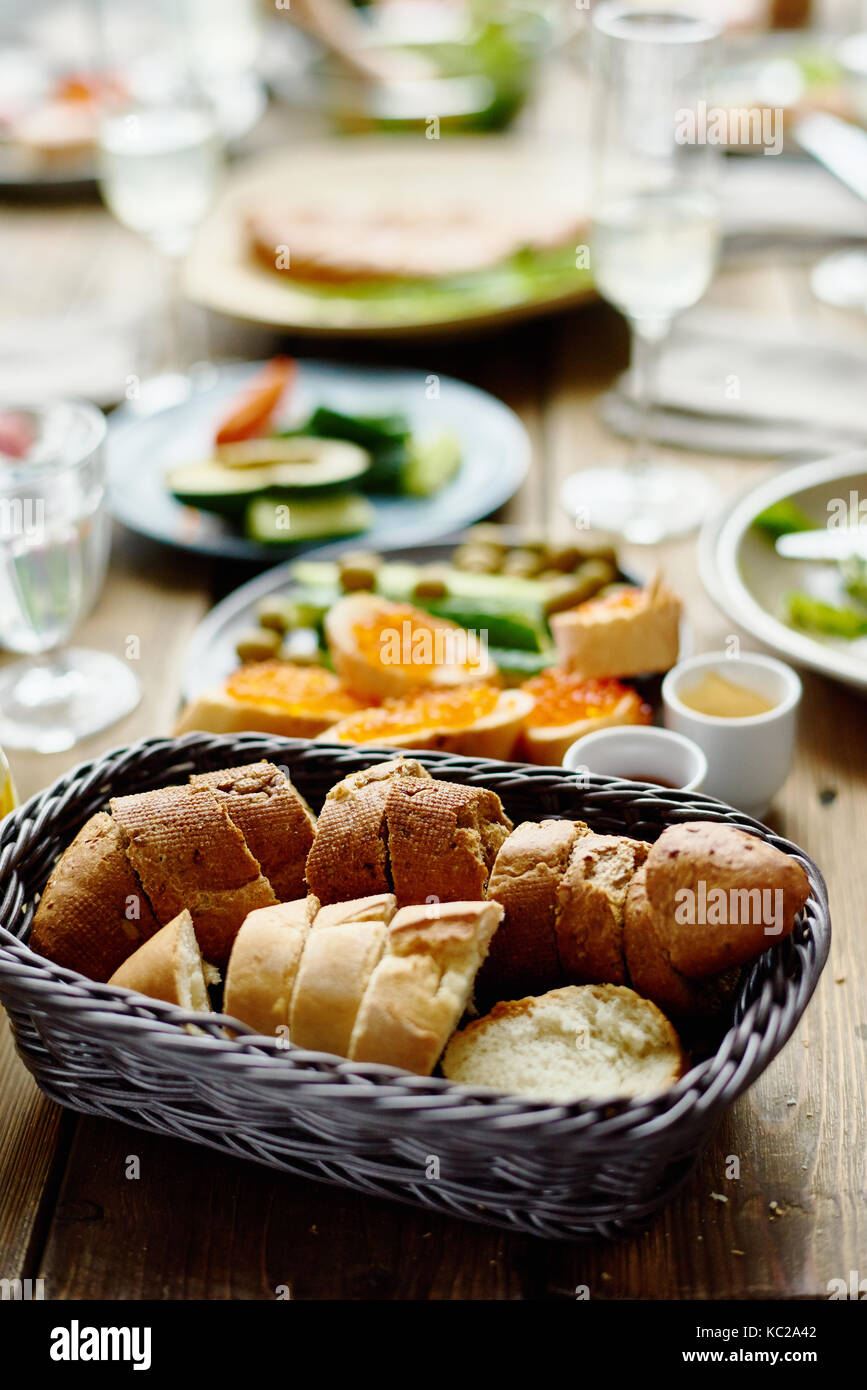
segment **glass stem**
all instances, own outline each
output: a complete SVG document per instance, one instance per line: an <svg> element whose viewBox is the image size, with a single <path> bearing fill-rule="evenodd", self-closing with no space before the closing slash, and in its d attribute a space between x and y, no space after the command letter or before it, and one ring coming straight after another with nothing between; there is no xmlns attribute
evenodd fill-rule
<svg viewBox="0 0 867 1390"><path fill-rule="evenodd" d="M667 334L670 325L668 321L632 321L632 369L635 385L633 396L636 412L636 429L628 460L629 471L635 476L648 469L650 461L652 429L655 407L657 399L658 375L662 343Z"/></svg>

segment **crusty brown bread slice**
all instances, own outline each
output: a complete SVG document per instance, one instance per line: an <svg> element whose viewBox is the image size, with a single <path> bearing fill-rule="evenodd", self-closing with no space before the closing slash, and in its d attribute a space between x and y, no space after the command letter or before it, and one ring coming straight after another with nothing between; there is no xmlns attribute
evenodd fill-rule
<svg viewBox="0 0 867 1390"><path fill-rule="evenodd" d="M234 942L226 974L223 1008L225 1013L265 1035L281 1035L288 1041L291 1002L302 954L319 905L318 899L311 895L304 899L255 910L246 918Z"/></svg>
<svg viewBox="0 0 867 1390"><path fill-rule="evenodd" d="M190 914L184 910L135 951L110 978L110 984L132 989L151 997L199 1012L209 1012L211 1008L207 985L219 982L219 972L203 961Z"/></svg>
<svg viewBox="0 0 867 1390"><path fill-rule="evenodd" d="M126 856L128 834L106 814L101 811L86 822L52 870L35 912L29 943L32 949L49 960L105 983L119 966L147 939L157 932L160 924L141 885Z"/></svg>
<svg viewBox="0 0 867 1390"><path fill-rule="evenodd" d="M512 826L497 795L487 789L425 779L404 778L391 784L385 809L389 860L394 891L401 906L430 901L473 901L484 898L493 863Z"/></svg>
<svg viewBox="0 0 867 1390"><path fill-rule="evenodd" d="M325 903L339 902L391 891L385 837L385 805L391 785L405 778L429 780L429 773L414 759L399 757L347 776L330 789L318 820L312 846L307 861L306 872L309 889Z"/></svg>
<svg viewBox="0 0 867 1390"><path fill-rule="evenodd" d="M623 945L627 973L630 985L640 994L650 999L672 1019L683 1022L711 1018L719 1014L731 1000L738 983L740 971L732 968L721 975L701 980L690 979L673 966L664 943L666 931L653 909L646 891L646 863L635 874L628 888L624 912Z"/></svg>
<svg viewBox="0 0 867 1390"><path fill-rule="evenodd" d="M232 821L242 833L249 849L280 901L293 901L305 893L305 866L315 829L315 817L286 774L271 762L261 761L253 764L198 775L191 778L191 785L208 787L224 805Z"/></svg>
<svg viewBox="0 0 867 1390"><path fill-rule="evenodd" d="M666 829L651 849L647 859L646 892L665 933L664 944L674 967L691 978L710 976L751 960L789 935L809 895L809 883L803 867L794 859L755 836L732 826L710 822L686 822Z"/></svg>
<svg viewBox="0 0 867 1390"><path fill-rule="evenodd" d="M586 823L567 820L547 819L519 824L502 844L492 869L488 890L488 899L500 902L505 910L504 920L494 937L479 979L479 992L491 998L510 998L517 993L536 994L552 988L560 981L561 975L555 928L558 889L576 841L590 831Z"/></svg>
<svg viewBox="0 0 867 1390"><path fill-rule="evenodd" d="M290 1016L290 1036L293 1042L305 1048L348 1056L352 1030L370 978L385 949L388 925L396 910L396 900L392 894L381 894L349 902L325 906L318 912L305 945L293 994Z"/></svg>
<svg viewBox="0 0 867 1390"><path fill-rule="evenodd" d="M675 1029L655 1005L626 987L610 985L567 986L540 996L497 1004L489 1015L471 1023L451 1039L443 1059L443 1072L449 1080L557 1103L576 1100L650 1095L673 1085L683 1073L685 1060Z"/></svg>
<svg viewBox="0 0 867 1390"><path fill-rule="evenodd" d="M235 937L249 911L276 903L273 890L222 803L208 787L175 786L111 800L112 816L128 834L127 856L146 891L158 919L165 924L186 906L190 911L203 956L217 966L225 966Z"/></svg>
<svg viewBox="0 0 867 1390"><path fill-rule="evenodd" d="M498 903L455 902L404 908L391 921L384 955L374 970L363 999L350 1040L349 1055L353 1060L386 1063L425 1075L431 1073L449 1037L467 1008L475 978L504 911Z"/></svg>
<svg viewBox="0 0 867 1390"><path fill-rule="evenodd" d="M623 953L623 914L627 890L633 875L647 857L648 845L620 836L607 836L590 833L579 838L573 847L568 864L557 891L556 937L562 971L571 983L624 984L626 977Z"/></svg>

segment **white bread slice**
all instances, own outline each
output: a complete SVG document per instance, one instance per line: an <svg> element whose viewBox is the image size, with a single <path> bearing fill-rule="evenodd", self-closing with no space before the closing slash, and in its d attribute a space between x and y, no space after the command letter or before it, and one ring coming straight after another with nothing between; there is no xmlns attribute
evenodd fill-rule
<svg viewBox="0 0 867 1390"><path fill-rule="evenodd" d="M304 947L319 904L314 896L297 901L257 910L249 914L237 935L228 964L223 1005L224 1012L264 1035L283 1034L288 1039L292 995Z"/></svg>
<svg viewBox="0 0 867 1390"><path fill-rule="evenodd" d="M652 1095L669 1087L683 1074L685 1059L675 1030L659 1008L630 989L613 985L566 986L541 996L497 1004L489 1015L473 1022L451 1039L443 1059L443 1074L452 1081L556 1103L578 1100Z"/></svg>
<svg viewBox="0 0 867 1390"><path fill-rule="evenodd" d="M467 1007L475 979L504 911L499 904L476 902L457 902L402 909L392 920L384 956L376 967L364 996L350 1040L349 1055L353 1060L391 1064L427 1076L433 1069L447 1041Z"/></svg>
<svg viewBox="0 0 867 1390"><path fill-rule="evenodd" d="M426 779L431 776L418 761L401 756L348 775L329 790L320 814L306 867L308 887L324 903L345 901L391 891L385 837L385 807L391 784L405 778Z"/></svg>
<svg viewBox="0 0 867 1390"><path fill-rule="evenodd" d="M667 670L677 661L679 644L680 599L656 577L645 589L626 589L599 599L592 599L575 608L551 615L550 625L561 665L588 678L611 676L623 677Z"/></svg>
<svg viewBox="0 0 867 1390"><path fill-rule="evenodd" d="M420 687L444 688L496 678L497 668L475 634L446 619L435 617L407 603L396 603L364 591L343 596L327 613L323 624L336 673L354 695L375 701L400 696Z"/></svg>
<svg viewBox="0 0 867 1390"><path fill-rule="evenodd" d="M625 901L632 877L647 857L649 845L620 836L608 836L591 833L579 838L573 847L568 864L557 891L556 931L558 952L563 973L571 983L626 984L626 975L623 952L623 925Z"/></svg>
<svg viewBox="0 0 867 1390"><path fill-rule="evenodd" d="M511 689L499 693L494 709L484 716L463 726L453 727L440 716L439 724L435 708L426 713L426 702L431 700L430 694L400 702L404 709L393 710L385 706L361 716L350 716L329 728L319 739L323 742L342 742L361 745L367 744L444 751L461 755L506 760L511 756L525 721L533 706L533 697L523 690ZM394 715L406 715L401 723L410 724L416 718L417 726L393 732ZM361 718L370 732L360 738L355 735Z"/></svg>
<svg viewBox="0 0 867 1390"><path fill-rule="evenodd" d="M316 917L305 945L293 994L290 1016L290 1036L293 1042L304 1048L348 1056L352 1030L370 978L385 949L388 924L396 912L396 900L392 894L381 894L349 902L322 907Z"/></svg>
<svg viewBox="0 0 867 1390"><path fill-rule="evenodd" d="M504 921L492 940L490 951L479 978L479 991L490 999L514 998L516 991L532 995L553 988L561 978L555 926L558 890L577 839L591 832L585 823L547 818L539 822L520 823L502 844L492 869L487 898L502 903L505 911Z"/></svg>
<svg viewBox="0 0 867 1390"><path fill-rule="evenodd" d="M475 901L485 896L491 870L500 847L513 828L496 793L485 788L426 779L405 778L392 782L385 808L389 862L394 891L401 906L430 901Z"/></svg>
<svg viewBox="0 0 867 1390"><path fill-rule="evenodd" d="M225 965L238 930L249 911L276 903L275 894L222 802L205 786L170 787L111 800L112 816L128 834L127 856L149 898L158 919L165 925L185 907L190 910L203 956L220 967Z"/></svg>
<svg viewBox="0 0 867 1390"><path fill-rule="evenodd" d="M106 814L100 811L86 822L57 862L39 899L28 944L35 952L60 965L78 971L99 982L105 982L139 945L158 931L160 925L141 884L127 858L128 834Z"/></svg>
<svg viewBox="0 0 867 1390"><path fill-rule="evenodd" d="M135 990L150 997L200 1012L210 1012L211 1006L206 985L219 982L219 972L203 961L190 914L185 909L141 946L114 973L107 983Z"/></svg>
<svg viewBox="0 0 867 1390"><path fill-rule="evenodd" d="M242 700L229 694L225 688L219 687L203 692L184 708L173 727L175 736L198 730L216 733L225 733L249 731L265 732L287 737L314 738L343 715L343 711L323 711L316 713L305 713L299 709L287 709L284 705L266 700Z"/></svg>
<svg viewBox="0 0 867 1390"><path fill-rule="evenodd" d="M226 809L232 821L241 832L251 853L258 862L279 901L294 901L305 893L305 865L315 829L315 818L307 802L301 797L286 774L271 762L261 761L257 763L193 776L190 785L208 787Z"/></svg>

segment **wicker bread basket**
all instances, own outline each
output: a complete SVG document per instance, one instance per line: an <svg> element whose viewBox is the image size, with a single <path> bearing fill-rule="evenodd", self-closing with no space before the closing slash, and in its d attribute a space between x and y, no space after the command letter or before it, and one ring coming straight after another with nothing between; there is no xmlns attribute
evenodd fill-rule
<svg viewBox="0 0 867 1390"><path fill-rule="evenodd" d="M722 1113L763 1071L788 1040L811 996L828 954L831 933L825 885L818 869L798 848L713 799L600 777L580 778L559 769L481 761L435 753L417 755L436 777L493 789L514 821L561 815L586 820L597 831L654 840L667 825L696 818L741 825L799 859L809 876L811 896L792 936L766 953L746 974L719 1048L667 1092L645 1100L551 1104L467 1089L438 1077L419 1077L388 1066L355 1063L254 1036L236 1023L237 1037L226 1037L223 1017L195 1014L90 980L38 957L26 945L33 909L53 863L83 823L113 796L187 780L190 774L267 758L283 766L317 811L329 787L347 773L394 756L392 750L338 748L262 735L216 736L195 733L179 739L151 739L75 768L4 821L0 832L0 999L8 1011L21 1055L46 1095L64 1105L192 1141L296 1174L538 1236L576 1238L623 1233L641 1226L687 1176ZM192 1034L177 1025L194 1018L202 1030Z"/></svg>

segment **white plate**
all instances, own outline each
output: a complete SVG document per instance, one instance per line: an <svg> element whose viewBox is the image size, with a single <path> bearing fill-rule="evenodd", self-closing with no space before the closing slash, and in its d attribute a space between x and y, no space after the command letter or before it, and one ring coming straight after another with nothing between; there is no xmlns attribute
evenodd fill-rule
<svg viewBox="0 0 867 1390"><path fill-rule="evenodd" d="M808 667L862 690L867 690L867 637L853 641L803 632L790 626L782 617L785 595L792 590L803 590L833 603L842 600L835 566L779 558L770 540L751 525L758 514L776 502L790 499L816 520L817 528L828 523L828 503L839 498L848 506L851 493L867 504L867 451L861 450L788 469L759 485L704 528L699 539L699 566L704 585L721 610L745 631L797 665Z"/></svg>

